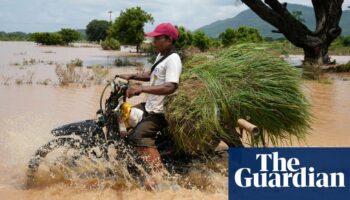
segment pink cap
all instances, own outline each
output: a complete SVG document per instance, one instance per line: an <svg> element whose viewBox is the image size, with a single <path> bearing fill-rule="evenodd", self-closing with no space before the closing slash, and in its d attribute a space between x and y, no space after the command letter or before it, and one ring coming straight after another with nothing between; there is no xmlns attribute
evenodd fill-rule
<svg viewBox="0 0 350 200"><path fill-rule="evenodd" d="M164 23L160 24L155 28L153 32L145 33L146 36L154 37L162 35L166 35L176 40L176 38L177 40L179 35L178 31L172 24L168 23Z"/></svg>

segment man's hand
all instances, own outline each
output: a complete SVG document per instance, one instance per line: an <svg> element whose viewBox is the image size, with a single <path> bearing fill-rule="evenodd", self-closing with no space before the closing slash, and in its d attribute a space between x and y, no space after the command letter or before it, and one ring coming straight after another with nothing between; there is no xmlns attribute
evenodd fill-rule
<svg viewBox="0 0 350 200"><path fill-rule="evenodd" d="M123 74L118 76L121 78L127 80L129 80L135 77L135 74Z"/></svg>
<svg viewBox="0 0 350 200"><path fill-rule="evenodd" d="M127 91L127 97L130 98L136 95L138 95L142 93L143 91L143 87L142 85L138 86L134 85L136 86L130 86Z"/></svg>

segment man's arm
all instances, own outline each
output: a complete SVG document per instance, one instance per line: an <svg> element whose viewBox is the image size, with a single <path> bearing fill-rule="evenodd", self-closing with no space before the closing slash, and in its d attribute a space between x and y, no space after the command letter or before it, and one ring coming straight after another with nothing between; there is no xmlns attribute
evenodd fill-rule
<svg viewBox="0 0 350 200"><path fill-rule="evenodd" d="M127 74L119 75L119 77L127 80L134 79L132 80L145 81L150 81L150 72L142 72L144 73L131 74Z"/></svg>
<svg viewBox="0 0 350 200"><path fill-rule="evenodd" d="M146 93L156 95L169 95L175 92L177 88L177 83L167 82L160 85L152 86L133 86L128 88L127 94L128 98L132 97L132 96L141 94L142 93Z"/></svg>

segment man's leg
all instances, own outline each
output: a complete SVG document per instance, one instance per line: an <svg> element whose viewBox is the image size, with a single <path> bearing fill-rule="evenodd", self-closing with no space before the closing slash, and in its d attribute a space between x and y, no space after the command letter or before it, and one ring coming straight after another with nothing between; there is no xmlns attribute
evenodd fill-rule
<svg viewBox="0 0 350 200"><path fill-rule="evenodd" d="M168 173L162 162L161 157L155 145L155 140L158 132L165 127L166 123L164 116L158 115L149 115L138 124L135 128L133 132L129 137L128 135L128 141L133 145L143 161L151 166L151 178L145 181L145 188L151 189L160 181L162 176Z"/></svg>
<svg viewBox="0 0 350 200"><path fill-rule="evenodd" d="M149 190L154 190L157 185L162 179L162 177L168 173L161 160L160 154L159 153L157 149L152 147L136 147L136 151L138 152L145 163L149 163L152 167L150 177L147 177L144 182L144 187Z"/></svg>
<svg viewBox="0 0 350 200"><path fill-rule="evenodd" d="M164 172L165 170L165 168L161 160L161 157L158 150L156 148L152 147L135 147L136 150L144 161L147 163L148 163L153 167L152 170L156 172Z"/></svg>

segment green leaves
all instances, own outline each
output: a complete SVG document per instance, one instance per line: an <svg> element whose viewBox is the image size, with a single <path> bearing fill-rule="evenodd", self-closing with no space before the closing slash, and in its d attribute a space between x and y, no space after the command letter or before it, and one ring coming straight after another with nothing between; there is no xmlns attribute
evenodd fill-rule
<svg viewBox="0 0 350 200"><path fill-rule="evenodd" d="M232 45L235 41L236 32L235 30L231 28L227 28L226 30L219 35L219 39L221 39L222 43L225 47Z"/></svg>
<svg viewBox="0 0 350 200"><path fill-rule="evenodd" d="M199 152L204 153L213 148L213 142L219 138L235 143L235 132L234 128L238 119L249 117L251 122L258 126L263 132L267 140L276 145L294 136L299 139L304 137L310 126L310 118L309 104L301 90L301 72L280 59L273 46L266 44L248 44L233 46L214 55L195 57L187 62L176 96L171 97L166 106L170 132L180 150L188 153ZM257 145L262 143L262 137L250 139L249 145Z"/></svg>
<svg viewBox="0 0 350 200"><path fill-rule="evenodd" d="M185 29L184 27L180 26L181 27L177 27L177 28L179 32L179 38L176 42L175 45L176 49L181 50L189 46L191 46L193 39L193 35L191 31Z"/></svg>
<svg viewBox="0 0 350 200"><path fill-rule="evenodd" d="M53 33L41 32L33 33L32 36L31 36L36 43L46 45L67 45L72 42L79 40L81 37L80 33L78 31L71 29L65 29L63 28L62 30L57 33Z"/></svg>
<svg viewBox="0 0 350 200"><path fill-rule="evenodd" d="M119 17L117 17L109 30L109 36L113 37L119 41L123 44L135 45L139 46L142 42L144 39L144 24L149 22L153 23L155 21L154 20L151 14L149 14L143 10L139 7L133 7L121 12Z"/></svg>
<svg viewBox="0 0 350 200"><path fill-rule="evenodd" d="M229 28L227 29L219 35L219 37L225 47L227 47L234 44L248 42L261 42L264 40L263 39L258 30L254 28L246 27L241 27L236 30Z"/></svg>
<svg viewBox="0 0 350 200"><path fill-rule="evenodd" d="M210 39L206 36L204 32L200 31L197 31L193 33L193 37L192 44L196 47L200 49L201 51L205 51L205 50L209 49L210 45Z"/></svg>
<svg viewBox="0 0 350 200"><path fill-rule="evenodd" d="M58 33L62 36L63 43L66 45L67 45L72 42L79 40L81 37L80 33L78 31L71 29L66 28L62 28Z"/></svg>
<svg viewBox="0 0 350 200"><path fill-rule="evenodd" d="M110 24L108 21L104 20L97 20L95 19L90 22L89 23L86 28L87 39L90 41L96 41L105 40L107 36L107 31L110 25Z"/></svg>
<svg viewBox="0 0 350 200"><path fill-rule="evenodd" d="M61 35L57 33L49 33L45 32L39 33L33 33L32 36L31 36L36 43L44 45L62 45L63 43L63 39Z"/></svg>

